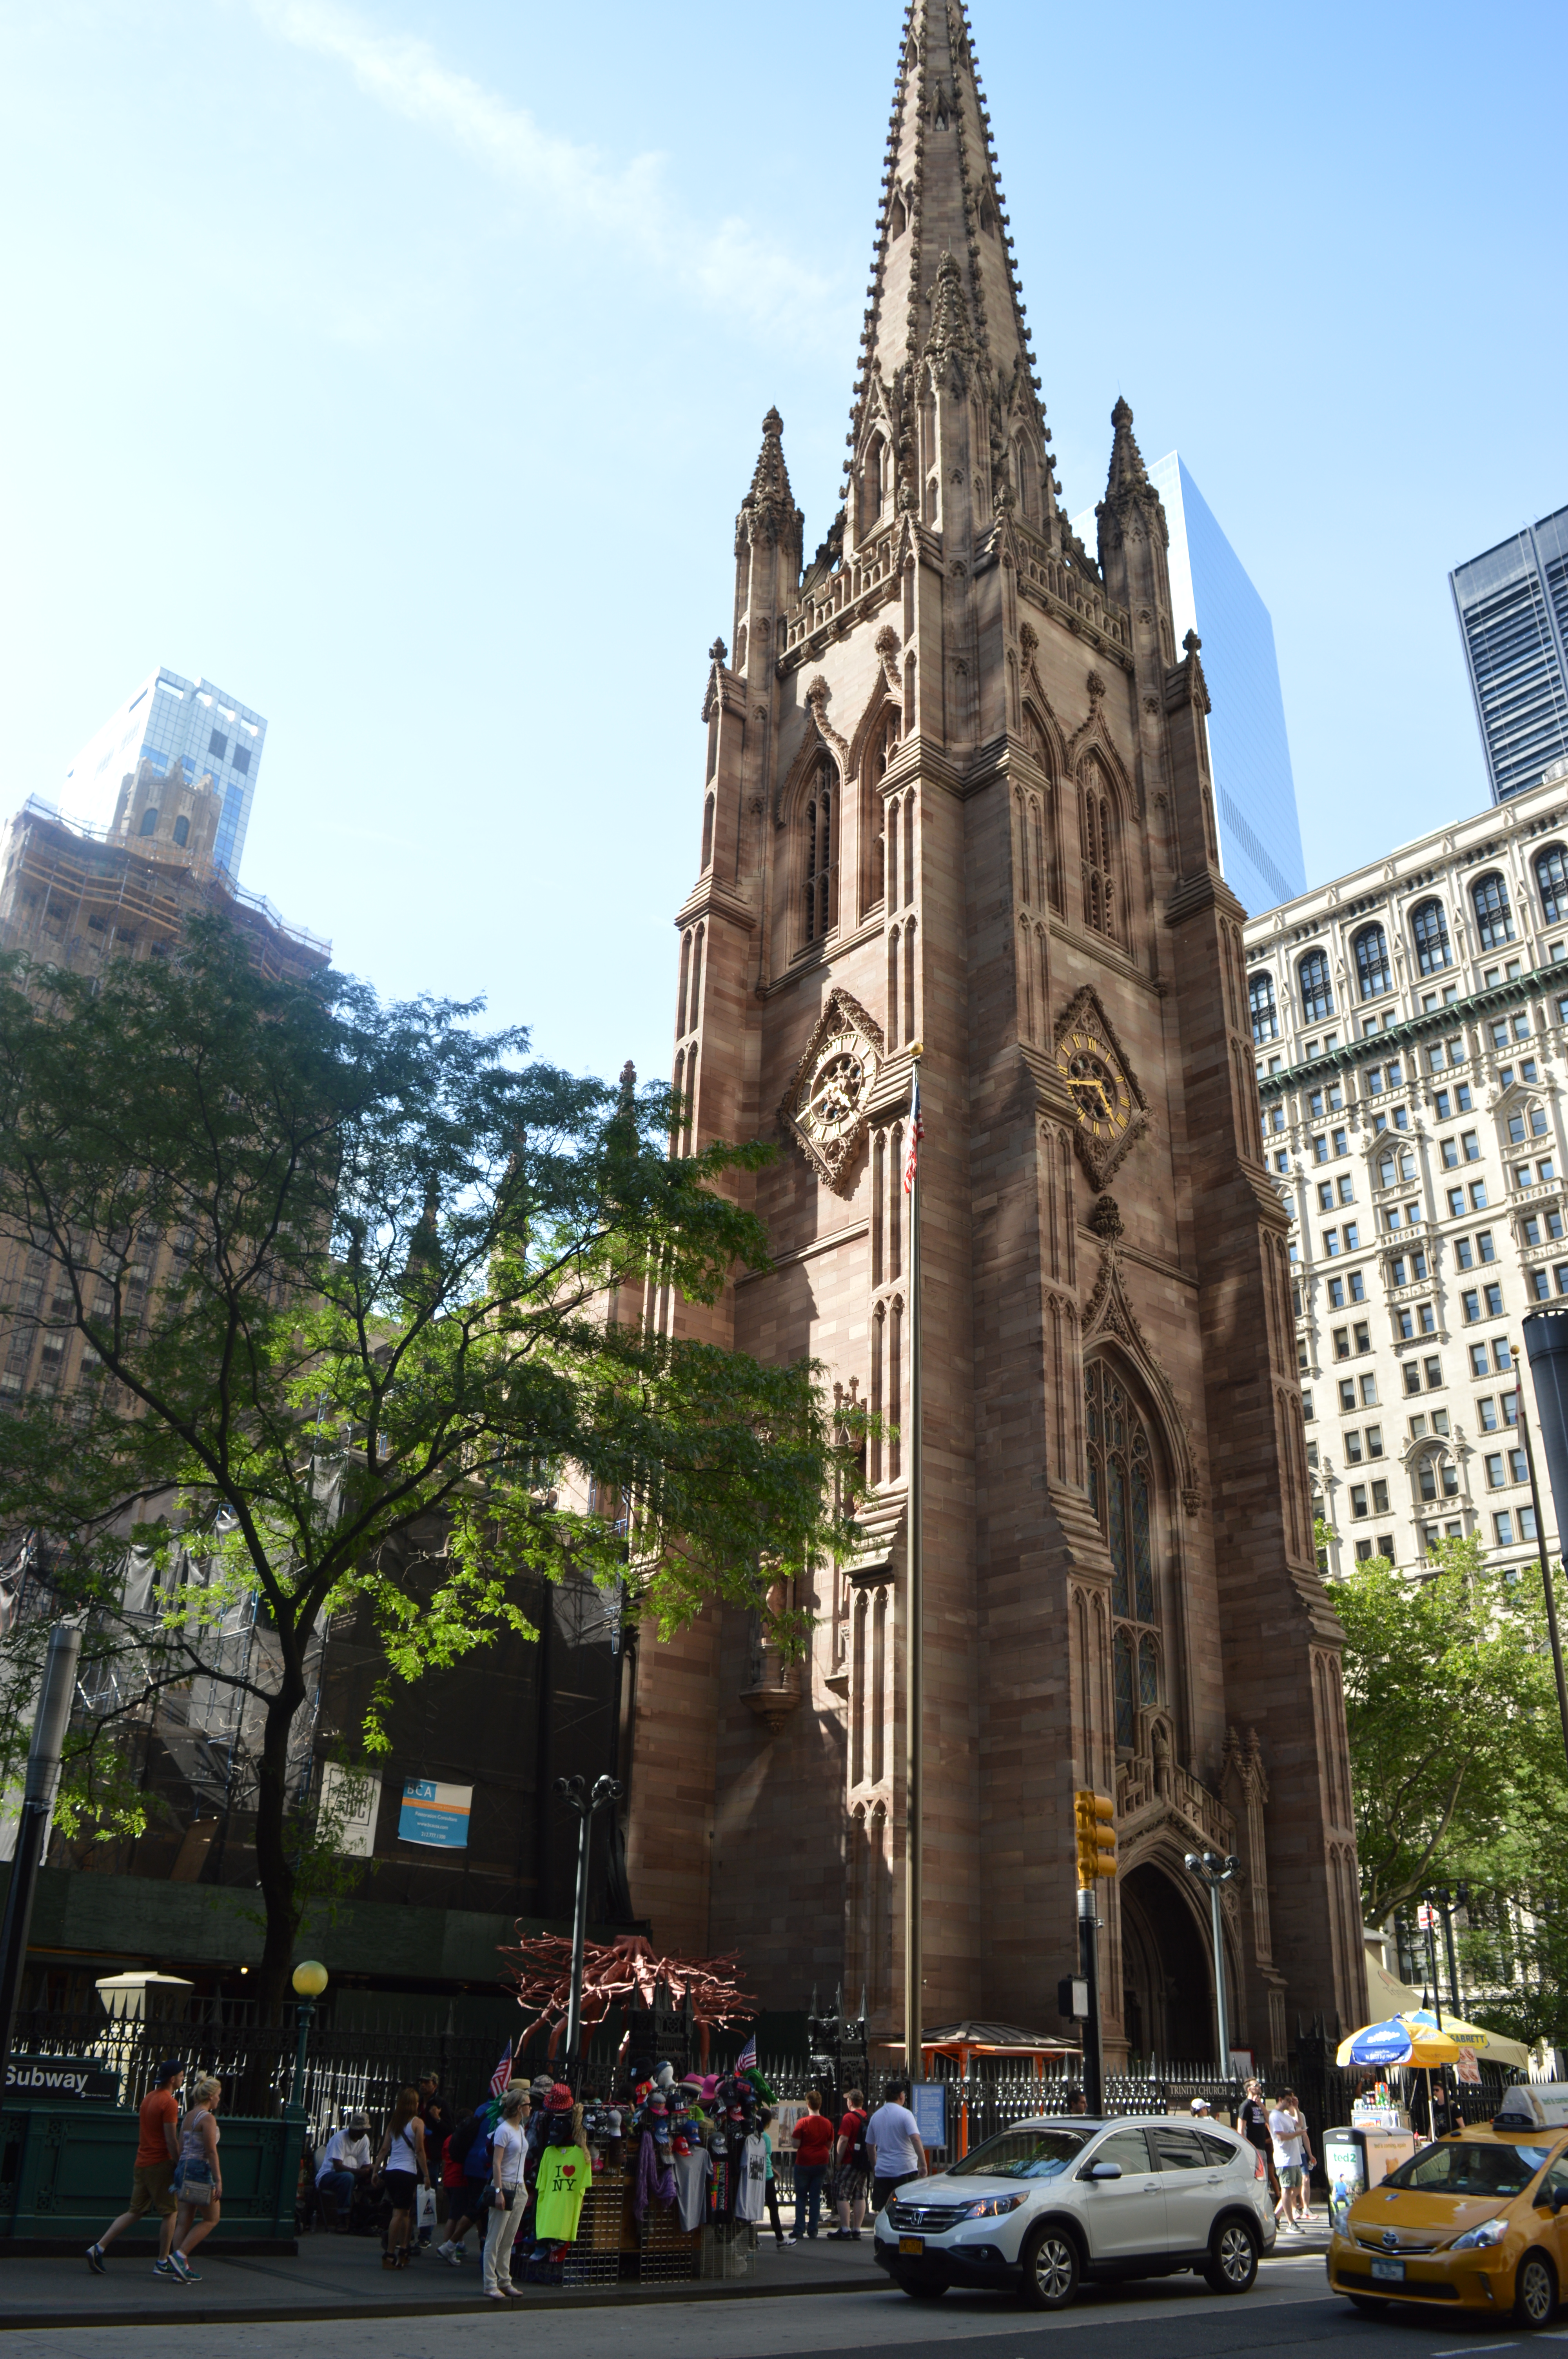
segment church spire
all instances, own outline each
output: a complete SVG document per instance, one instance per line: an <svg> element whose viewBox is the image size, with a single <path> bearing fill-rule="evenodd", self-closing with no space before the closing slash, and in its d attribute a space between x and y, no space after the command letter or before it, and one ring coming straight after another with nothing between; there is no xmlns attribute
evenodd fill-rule
<svg viewBox="0 0 1568 2359"><path fill-rule="evenodd" d="M1111 416L1113 430L1113 446L1107 487L1108 496L1112 498L1147 482L1147 474L1139 446L1132 432L1133 414L1125 398L1119 397Z"/></svg>
<svg viewBox="0 0 1568 2359"><path fill-rule="evenodd" d="M851 414L857 443L869 400L951 330L960 308L977 361L1003 397L1015 390L1041 418L1038 387L983 92L963 0L908 0L889 134L875 252ZM956 284L939 288L938 279L948 266ZM946 318L934 317L940 293Z"/></svg>

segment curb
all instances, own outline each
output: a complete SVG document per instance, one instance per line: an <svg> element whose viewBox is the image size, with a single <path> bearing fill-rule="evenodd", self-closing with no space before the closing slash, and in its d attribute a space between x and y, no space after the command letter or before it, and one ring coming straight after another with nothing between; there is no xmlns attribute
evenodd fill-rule
<svg viewBox="0 0 1568 2359"><path fill-rule="evenodd" d="M244 2306L229 2303L184 2304L151 2317L146 2306L132 2310L43 2309L20 2313L9 2308L0 2319L0 2333L19 2330L125 2328L153 2324L223 2326L335 2321L402 2322L501 2313L488 2299L476 2295L437 2303L300 2302ZM520 2316L534 2311L667 2305L671 2303L805 2298L830 2294L886 2291L887 2280L880 2270L874 2278L779 2286L692 2282L656 2288L559 2289L535 2288L514 2308Z"/></svg>

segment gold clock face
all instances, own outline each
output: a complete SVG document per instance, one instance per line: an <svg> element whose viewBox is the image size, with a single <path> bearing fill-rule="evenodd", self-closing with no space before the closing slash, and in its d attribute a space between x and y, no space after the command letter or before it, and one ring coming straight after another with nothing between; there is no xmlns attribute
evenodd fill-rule
<svg viewBox="0 0 1568 2359"><path fill-rule="evenodd" d="M1058 1068L1076 1103L1080 1125L1098 1143L1108 1146L1119 1139L1133 1115L1133 1098L1117 1056L1102 1038L1087 1027L1067 1031L1056 1048Z"/></svg>
<svg viewBox="0 0 1568 2359"><path fill-rule="evenodd" d="M800 1125L817 1144L827 1145L840 1139L854 1127L874 1076L864 1045L854 1032L847 1028L824 1041L800 1090L795 1114Z"/></svg>

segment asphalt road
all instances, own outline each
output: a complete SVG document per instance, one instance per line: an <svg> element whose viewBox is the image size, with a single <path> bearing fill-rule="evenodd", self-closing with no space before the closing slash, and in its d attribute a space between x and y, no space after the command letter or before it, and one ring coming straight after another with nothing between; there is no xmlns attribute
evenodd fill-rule
<svg viewBox="0 0 1568 2359"><path fill-rule="evenodd" d="M1368 2321L1325 2291L1321 2255L1288 2256L1265 2264L1253 2293L1238 2300L1215 2297L1195 2277L1157 2280L1119 2289L1088 2288L1069 2312L1044 2320L997 2296L952 2293L937 2304L917 2306L895 2290L702 2305L670 2302L628 2313L603 2307L530 2318L524 2312L411 2321L406 2328L382 2320L289 2326L263 2322L199 2328L190 2339L204 2359L287 2359L304 2347L332 2359L508 2359L544 2333L583 2359L865 2359L869 2351L939 2352L955 2359L1126 2359L1135 2347L1136 2359L1454 2359L1568 2343L1568 2311L1546 2333L1528 2335L1488 2318L1468 2326L1448 2315L1395 2314L1388 2321ZM14 2328L0 2334L0 2359L178 2359L182 2335L172 2307L146 2327Z"/></svg>

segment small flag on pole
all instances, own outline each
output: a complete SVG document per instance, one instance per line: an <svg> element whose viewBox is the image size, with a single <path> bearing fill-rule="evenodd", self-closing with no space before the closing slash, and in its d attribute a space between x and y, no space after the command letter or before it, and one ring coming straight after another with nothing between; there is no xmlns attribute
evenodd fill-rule
<svg viewBox="0 0 1568 2359"><path fill-rule="evenodd" d="M490 2093L494 2096L499 2096L504 2092L512 2074L513 2051L510 2045L500 2060L492 2076L489 2086Z"/></svg>
<svg viewBox="0 0 1568 2359"><path fill-rule="evenodd" d="M736 2071L740 2073L757 2067L757 2049L756 2035L753 2031L741 2051L737 2062Z"/></svg>
<svg viewBox="0 0 1568 2359"><path fill-rule="evenodd" d="M908 1143L903 1176L903 1191L907 1194L913 1193L917 1173L918 1147L925 1133L921 1116L918 1070L916 1065L913 1077L912 1100Z"/></svg>

